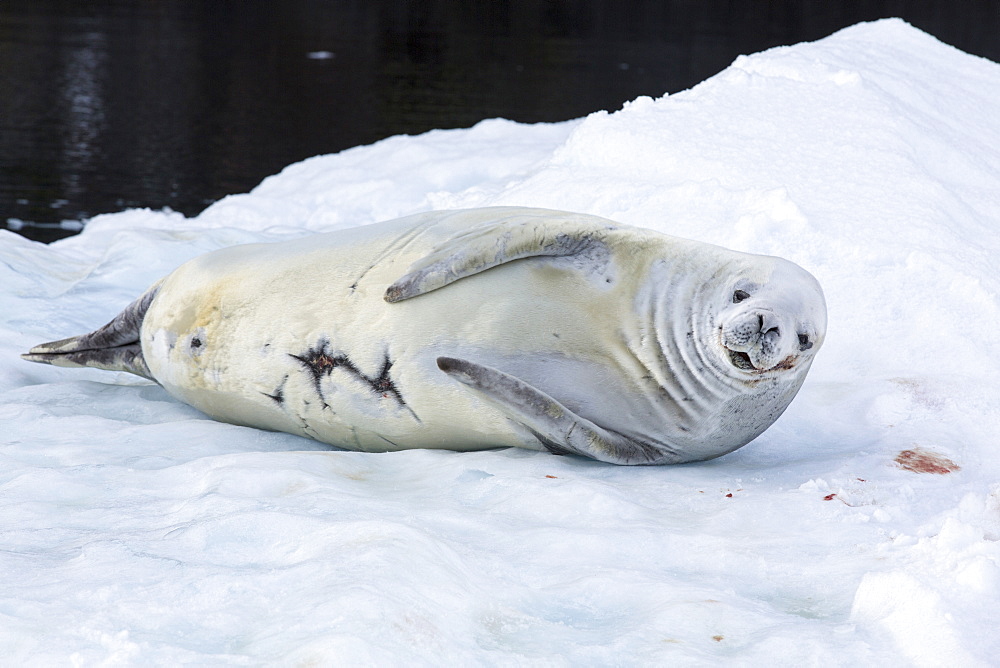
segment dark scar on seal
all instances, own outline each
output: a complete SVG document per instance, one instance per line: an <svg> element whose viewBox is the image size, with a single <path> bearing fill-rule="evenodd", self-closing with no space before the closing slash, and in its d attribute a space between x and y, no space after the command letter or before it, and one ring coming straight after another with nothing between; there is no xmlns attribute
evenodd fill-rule
<svg viewBox="0 0 1000 668"><path fill-rule="evenodd" d="M399 252L407 246L416 238L434 224L430 223L423 223L406 232L395 239L363 270L361 271L348 288L351 293L355 292L358 285L373 268L381 264L384 259L395 253Z"/></svg>
<svg viewBox="0 0 1000 668"><path fill-rule="evenodd" d="M280 385L275 389L273 394L268 394L265 392L261 392L263 394L271 399L280 406L284 403L284 395L283 390L289 376L285 375Z"/></svg>
<svg viewBox="0 0 1000 668"><path fill-rule="evenodd" d="M393 363L387 354L384 359L382 368L378 377L374 379L364 378L371 386L374 391L381 394L383 398L387 398L391 395L401 406L406 406L406 404L391 378L389 373Z"/></svg>
<svg viewBox="0 0 1000 668"><path fill-rule="evenodd" d="M394 447L396 448L400 448L400 446L396 443L391 440L380 435L377 435L380 439L388 443Z"/></svg>
<svg viewBox="0 0 1000 668"><path fill-rule="evenodd" d="M289 356L299 361L312 376L314 388L321 401L324 409L329 409L330 405L326 401L321 384L324 376L330 376L335 368L344 367L352 376L363 377L362 373L357 369L346 355L336 355L329 353L329 340L321 339L315 347L311 348L302 356L289 353Z"/></svg>
<svg viewBox="0 0 1000 668"><path fill-rule="evenodd" d="M334 354L329 351L329 340L323 339L302 355L288 354L299 361L312 376L315 390L323 401L324 407L328 408L322 389L322 379L331 375L334 369L343 369L352 377L367 385L374 393L382 398L392 398L398 406L407 410L419 421L416 415L408 405L392 379L390 373L393 363L388 354L385 355L379 375L373 378L368 376L359 369L345 353Z"/></svg>
<svg viewBox="0 0 1000 668"><path fill-rule="evenodd" d="M418 423L422 422L413 410L404 399L401 393L396 386L390 375L390 371L394 363L386 352L384 357L383 364L378 377L373 379L359 373L359 379L369 384L373 390L383 398L388 398L392 397L400 408L405 408Z"/></svg>
<svg viewBox="0 0 1000 668"><path fill-rule="evenodd" d="M320 340L318 344L302 355L288 354L297 360L311 373L317 393L322 396L320 384L324 376L329 376L335 368L344 367L354 375L362 375L360 371L356 368L346 355L335 355L330 353L328 349L330 343L326 340Z"/></svg>

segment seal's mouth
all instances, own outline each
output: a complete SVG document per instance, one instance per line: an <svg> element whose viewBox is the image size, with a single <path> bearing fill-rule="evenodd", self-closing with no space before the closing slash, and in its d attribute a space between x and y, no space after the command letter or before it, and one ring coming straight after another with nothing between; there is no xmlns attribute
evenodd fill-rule
<svg viewBox="0 0 1000 668"><path fill-rule="evenodd" d="M791 355L782 360L774 366L767 368L759 368L754 365L747 353L732 350L727 348L728 355L731 362L736 368L746 371L761 373L768 371L772 371L789 370L795 367L797 356Z"/></svg>
<svg viewBox="0 0 1000 668"><path fill-rule="evenodd" d="M733 351L733 350L727 348L727 350L731 363L736 367L743 370L751 371L756 370L748 354L744 352Z"/></svg>

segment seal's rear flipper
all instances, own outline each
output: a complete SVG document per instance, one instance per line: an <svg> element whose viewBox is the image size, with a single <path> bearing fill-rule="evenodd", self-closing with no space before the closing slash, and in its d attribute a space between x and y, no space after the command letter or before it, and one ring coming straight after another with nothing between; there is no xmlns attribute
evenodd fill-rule
<svg viewBox="0 0 1000 668"><path fill-rule="evenodd" d="M548 451L558 454L576 454L615 464L660 464L680 460L669 446L643 442L601 427L577 415L548 395L515 377L490 367L455 358L439 357L436 362L439 368L453 378L475 390L500 407L517 422L529 429Z"/></svg>
<svg viewBox="0 0 1000 668"><path fill-rule="evenodd" d="M140 330L144 316L159 288L157 283L107 324L91 333L43 344L33 347L29 353L20 355L24 360L67 367L90 367L108 370L129 372L153 380L143 356L140 341Z"/></svg>

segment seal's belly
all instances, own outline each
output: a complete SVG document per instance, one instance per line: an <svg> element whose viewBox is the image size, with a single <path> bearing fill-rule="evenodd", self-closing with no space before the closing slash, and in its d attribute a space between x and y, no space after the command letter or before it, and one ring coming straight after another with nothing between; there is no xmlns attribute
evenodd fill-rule
<svg viewBox="0 0 1000 668"><path fill-rule="evenodd" d="M594 284L579 272L542 260L514 261L412 300L390 305L383 298L386 287L431 246L411 232L409 242L362 241L353 246L312 250L278 261L264 248L232 258L215 258L210 267L184 266L164 286L175 294L169 305L152 304L143 325L143 350L154 377L173 395L220 420L299 434L350 449L379 451L412 448L476 449L505 446L539 448L538 441L520 425L443 373L435 362L439 356L457 356L525 375L572 406L594 400L595 377L605 377L621 351L620 322L630 303L612 287ZM192 293L178 300L175 292L187 289Z"/></svg>

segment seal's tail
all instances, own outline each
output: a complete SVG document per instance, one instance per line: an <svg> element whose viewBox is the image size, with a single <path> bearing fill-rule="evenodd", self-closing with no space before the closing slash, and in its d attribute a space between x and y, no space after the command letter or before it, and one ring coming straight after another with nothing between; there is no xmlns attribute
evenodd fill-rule
<svg viewBox="0 0 1000 668"><path fill-rule="evenodd" d="M144 316L160 287L156 284L126 308L109 323L90 333L38 345L22 356L24 360L66 367L90 367L108 370L125 371L154 380L143 357L140 341L140 331Z"/></svg>

